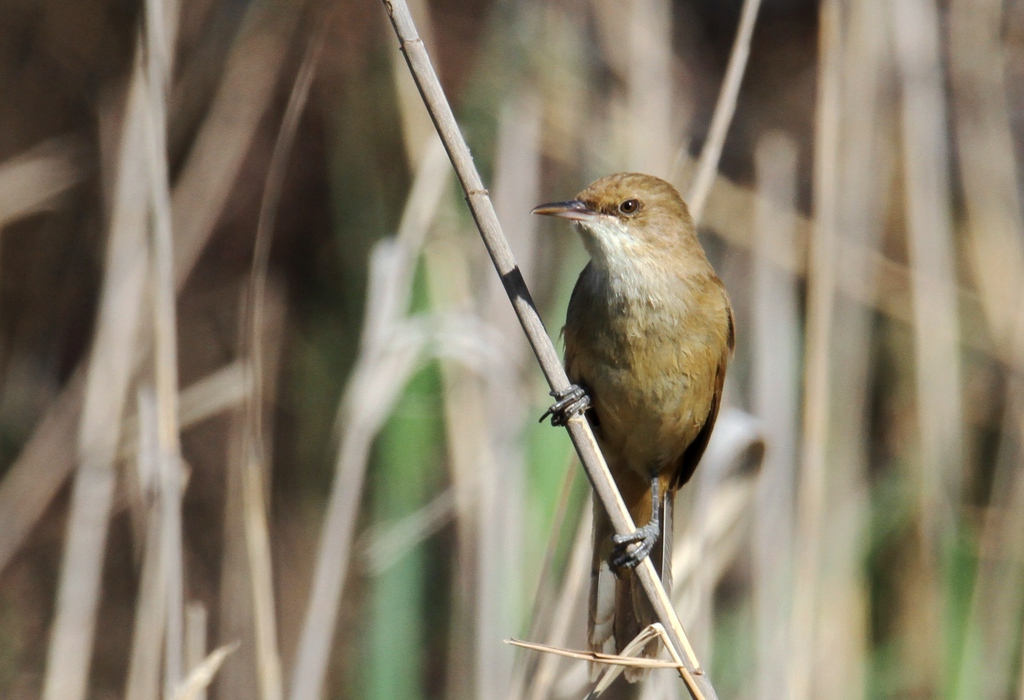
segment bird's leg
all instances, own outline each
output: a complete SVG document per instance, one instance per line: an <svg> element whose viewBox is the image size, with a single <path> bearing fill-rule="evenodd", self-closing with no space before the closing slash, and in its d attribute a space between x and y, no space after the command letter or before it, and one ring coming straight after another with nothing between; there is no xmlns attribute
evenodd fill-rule
<svg viewBox="0 0 1024 700"><path fill-rule="evenodd" d="M645 558L649 555L658 541L661 534L659 499L659 480L656 475L651 482L652 514L650 521L645 525L626 535L613 535L612 540L614 545L610 562L613 568L618 569L622 568L633 569ZM638 546L630 549L634 543Z"/></svg>
<svg viewBox="0 0 1024 700"><path fill-rule="evenodd" d="M543 422L546 417L550 416L552 426L563 426L567 424L569 418L577 414L582 414L590 405L590 399L586 392L578 385L573 384L561 392L553 391L549 393L557 400L540 418L538 422Z"/></svg>

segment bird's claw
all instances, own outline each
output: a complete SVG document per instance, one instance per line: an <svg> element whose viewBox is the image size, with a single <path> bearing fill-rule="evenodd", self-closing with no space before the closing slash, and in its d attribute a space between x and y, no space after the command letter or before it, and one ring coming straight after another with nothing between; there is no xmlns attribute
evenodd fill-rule
<svg viewBox="0 0 1024 700"><path fill-rule="evenodd" d="M545 411L538 421L542 422L550 415L552 426L565 426L570 418L577 414L582 414L590 405L590 398L580 386L573 384L562 392L551 391L550 395L557 399L555 403Z"/></svg>
<svg viewBox="0 0 1024 700"><path fill-rule="evenodd" d="M626 535L612 535L613 546L610 562L613 568L618 569L624 568L633 569L651 553L660 536L660 523L652 522ZM629 548L635 543L635 547Z"/></svg>

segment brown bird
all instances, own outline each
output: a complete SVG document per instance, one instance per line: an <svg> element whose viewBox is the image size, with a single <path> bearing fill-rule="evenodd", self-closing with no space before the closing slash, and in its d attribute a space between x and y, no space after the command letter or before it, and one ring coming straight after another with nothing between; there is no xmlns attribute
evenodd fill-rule
<svg viewBox="0 0 1024 700"><path fill-rule="evenodd" d="M566 371L573 385L550 410L553 424L563 424L570 415L586 410L610 469L638 530L625 537L616 536L602 504L595 503L594 548L588 628L591 650L616 654L655 618L633 569L648 554L666 583L670 583L670 540L671 508L676 490L689 480L705 450L718 413L727 364L734 346L733 316L727 294L697 239L695 225L682 198L671 184L651 175L628 173L607 176L591 184L572 200L539 205L532 212L574 220L591 259L580 275L571 296L564 329ZM627 668L627 679L636 680L644 674ZM649 655L657 651L654 643L646 651Z"/></svg>

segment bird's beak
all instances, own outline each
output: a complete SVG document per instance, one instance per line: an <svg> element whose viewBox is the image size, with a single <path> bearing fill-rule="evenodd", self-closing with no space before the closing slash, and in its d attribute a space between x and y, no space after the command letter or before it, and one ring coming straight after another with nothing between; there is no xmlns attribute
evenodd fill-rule
<svg viewBox="0 0 1024 700"><path fill-rule="evenodd" d="M554 216L579 221L585 221L593 219L599 215L583 202L578 200L571 200L569 201L555 202L539 205L532 210L533 214Z"/></svg>

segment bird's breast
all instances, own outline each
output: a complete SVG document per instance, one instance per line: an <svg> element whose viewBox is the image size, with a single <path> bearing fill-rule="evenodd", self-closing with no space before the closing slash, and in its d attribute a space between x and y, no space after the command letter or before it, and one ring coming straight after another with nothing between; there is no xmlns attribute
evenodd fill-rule
<svg viewBox="0 0 1024 700"><path fill-rule="evenodd" d="M697 435L709 411L715 388L715 375L724 353L728 306L716 277L708 286L680 281L676 287L630 295L618 294L581 275L569 307L565 329L567 372L572 380L589 388L599 427L599 435L609 461L619 461L632 471L649 474L676 460Z"/></svg>

